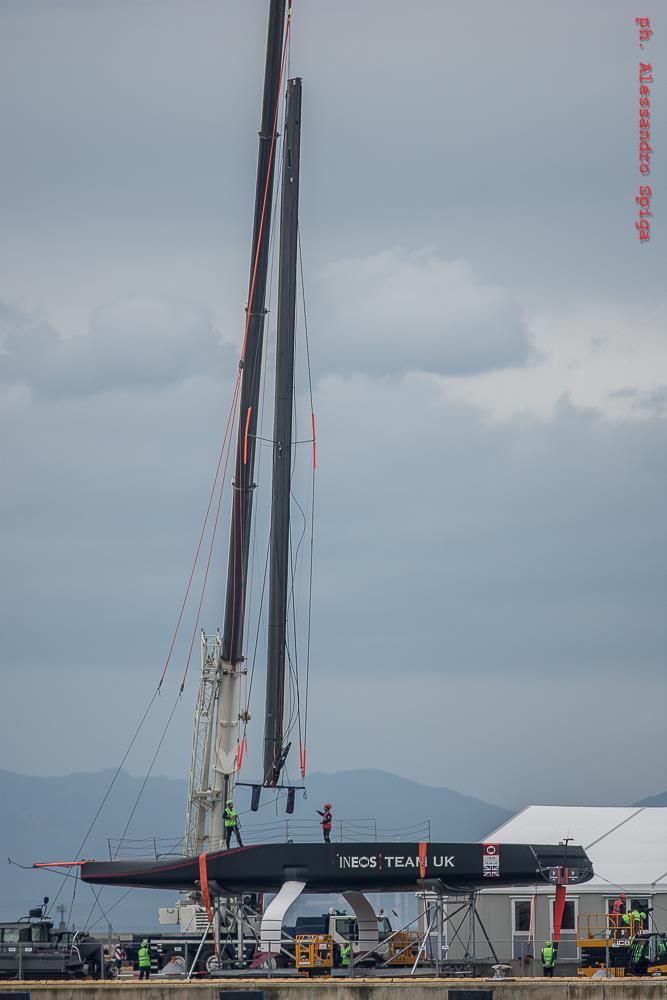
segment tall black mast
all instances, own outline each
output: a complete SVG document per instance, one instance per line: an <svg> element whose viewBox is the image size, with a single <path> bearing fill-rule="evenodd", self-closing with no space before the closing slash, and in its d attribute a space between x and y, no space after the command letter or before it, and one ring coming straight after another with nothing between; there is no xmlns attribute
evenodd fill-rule
<svg viewBox="0 0 667 1000"><path fill-rule="evenodd" d="M240 399L239 420L235 467L222 651L222 661L235 666L242 659L245 601L250 534L255 449L262 356L274 169L276 157L272 153L280 76L286 0L270 0L263 98L256 185L254 221L249 282L247 331Z"/></svg>
<svg viewBox="0 0 667 1000"><path fill-rule="evenodd" d="M270 550L269 609L264 752L264 785L276 785L289 747L283 747L284 690L290 558L290 508L295 327L298 235L298 207L302 88L300 79L291 79L287 84L281 208L280 253L273 443L273 472Z"/></svg>

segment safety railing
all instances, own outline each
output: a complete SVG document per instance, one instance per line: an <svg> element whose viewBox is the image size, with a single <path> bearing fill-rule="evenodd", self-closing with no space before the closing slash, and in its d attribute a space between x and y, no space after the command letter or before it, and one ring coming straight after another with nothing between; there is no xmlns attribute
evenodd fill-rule
<svg viewBox="0 0 667 1000"><path fill-rule="evenodd" d="M431 841L430 819L401 827L379 827L376 818L334 820L331 832L331 841L337 843L412 842ZM266 823L258 823L241 817L240 832L244 845L271 843L310 843L323 841L320 821L285 817ZM194 853L182 837L163 837L107 839L109 859L151 857L157 860L167 857ZM207 850L216 850L224 846L224 841L207 844ZM236 844L234 836L231 841Z"/></svg>
<svg viewBox="0 0 667 1000"><path fill-rule="evenodd" d="M629 944L632 938L643 930L643 922L637 919L631 914L593 913L595 914L579 914L577 920L577 942L580 947L585 942L593 942L602 945L608 942Z"/></svg>

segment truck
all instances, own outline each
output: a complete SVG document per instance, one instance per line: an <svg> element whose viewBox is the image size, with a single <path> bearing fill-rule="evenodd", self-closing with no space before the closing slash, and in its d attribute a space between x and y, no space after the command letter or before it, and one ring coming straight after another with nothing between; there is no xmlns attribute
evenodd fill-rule
<svg viewBox="0 0 667 1000"><path fill-rule="evenodd" d="M327 913L314 916L299 916L293 926L283 928L284 937L295 940L298 935L328 935L332 938L334 951L334 966L340 966L340 952L343 945L349 942L356 942L358 938L357 918L340 910L332 909ZM393 933L390 922L386 916L379 915L378 920L378 930L380 943ZM375 965L375 957L370 955L363 959L362 965ZM286 961L285 965L293 965L293 961Z"/></svg>

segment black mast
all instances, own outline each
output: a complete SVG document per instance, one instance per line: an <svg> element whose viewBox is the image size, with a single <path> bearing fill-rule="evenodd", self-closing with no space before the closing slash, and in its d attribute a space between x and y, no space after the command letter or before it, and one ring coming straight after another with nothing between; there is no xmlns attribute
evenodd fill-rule
<svg viewBox="0 0 667 1000"><path fill-rule="evenodd" d="M246 583L249 548L256 435L262 354L275 155L272 154L281 66L286 0L270 0L263 98L256 185L255 206L249 284L247 328L240 399L239 420L232 504L232 518L229 551L222 650L222 660L232 665L239 663L242 658Z"/></svg>
<svg viewBox="0 0 667 1000"><path fill-rule="evenodd" d="M278 307L273 444L273 475L271 521L268 644L265 715L264 764L264 785L276 786L289 746L283 747L284 690L290 558L290 508L295 325L297 270L299 170L301 121L301 79L291 79L287 84L281 208L279 284Z"/></svg>

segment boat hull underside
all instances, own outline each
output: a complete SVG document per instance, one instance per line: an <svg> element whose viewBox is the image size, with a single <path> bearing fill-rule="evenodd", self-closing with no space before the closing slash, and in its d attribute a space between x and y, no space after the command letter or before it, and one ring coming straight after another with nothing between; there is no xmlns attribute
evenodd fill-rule
<svg viewBox="0 0 667 1000"><path fill-rule="evenodd" d="M389 891L413 891L422 887L424 880L439 880L450 892L503 886L557 883L559 868L567 867L569 885L587 881L593 876L593 868L583 848L570 846L565 857L561 846L539 845L426 844L420 848L420 844L372 843L343 844L266 844L213 852L205 854L206 874L210 889L219 894L234 895L244 892L275 892L287 881L305 882L305 891L326 893L353 890L376 892ZM169 889L192 889L199 886L201 875L200 857L172 857L160 861L146 860L101 862L87 861L81 867L81 880L93 884Z"/></svg>

